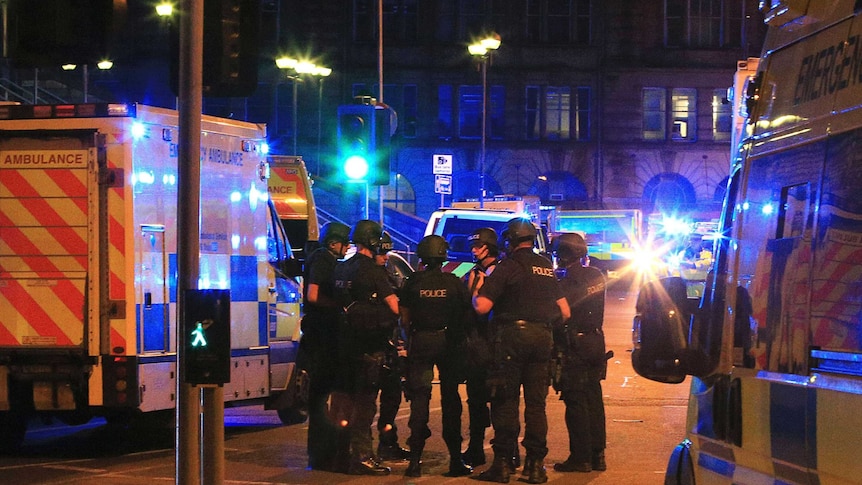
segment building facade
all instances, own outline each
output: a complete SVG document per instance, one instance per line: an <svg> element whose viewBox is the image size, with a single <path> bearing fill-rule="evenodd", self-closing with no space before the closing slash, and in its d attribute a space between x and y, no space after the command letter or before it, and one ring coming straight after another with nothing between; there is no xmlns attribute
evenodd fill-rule
<svg viewBox="0 0 862 485"><path fill-rule="evenodd" d="M383 189L384 204L423 217L452 198L478 198L481 161L482 63L468 54L467 45L494 32L502 44L487 57L486 86L485 188L487 194L539 194L544 204L567 208L638 208L647 213L688 212L703 218L718 212L730 164L731 105L726 98L738 61L758 55L765 30L755 0L668 0L649 2L625 0L438 0L383 0L382 99L398 113L398 127L393 140L391 183ZM369 94L380 99L380 44L376 29L378 0L351 0L332 2L302 2L287 0L274 7L280 25L275 45L292 55L306 55L334 70L324 83L325 108L322 149L317 150L312 116L299 116L299 141L313 170L336 181L339 169L333 142L335 104L349 103L354 95ZM451 196L436 193L431 161L436 154L451 154L454 167ZM298 99L302 113L314 113L312 95Z"/></svg>
<svg viewBox="0 0 862 485"><path fill-rule="evenodd" d="M370 207L375 212L382 194L383 205L425 219L434 209L454 199L479 197L481 167L487 194L539 195L544 204L565 208L611 208L642 209L646 213L686 212L705 219L717 213L729 170L732 109L726 98L738 61L759 55L765 31L757 0L334 0L330 1L262 0L258 89L247 98L204 98L205 113L266 123L274 153L302 155L316 179L321 208L341 219L354 220ZM171 18L155 17L151 2L129 0L128 23L110 73L96 72L90 75L90 96L173 107L176 100L168 88ZM397 128L392 139L390 185L369 191L367 205L363 188L343 184L336 148L337 107L363 95L377 98L397 112ZM332 68L331 76L322 77L277 69L274 60L286 55ZM453 156L452 195L436 193L432 157L441 154ZM483 60L469 55L467 45L488 34L498 34L502 44ZM382 4L382 48L378 33L378 3ZM483 106L487 128L482 150ZM487 76L483 91L482 62Z"/></svg>

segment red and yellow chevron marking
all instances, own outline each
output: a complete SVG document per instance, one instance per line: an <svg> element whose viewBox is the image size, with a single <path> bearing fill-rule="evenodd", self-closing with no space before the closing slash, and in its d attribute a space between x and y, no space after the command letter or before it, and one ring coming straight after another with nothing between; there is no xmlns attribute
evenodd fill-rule
<svg viewBox="0 0 862 485"><path fill-rule="evenodd" d="M77 168L30 168L19 170L7 168L0 170L0 292L0 345L79 345L83 342L85 287L88 259L87 228L87 167Z"/></svg>
<svg viewBox="0 0 862 485"><path fill-rule="evenodd" d="M273 167L268 184L269 193L276 207L276 210L281 218L289 218L293 215L308 216L308 195L306 194L304 182L300 178L300 174L298 169L287 167Z"/></svg>
<svg viewBox="0 0 862 485"><path fill-rule="evenodd" d="M125 183L121 186L109 189L107 194L108 200L108 235L109 299L116 301L125 301L127 286L125 267L126 263L125 218ZM134 352L135 348L129 349L127 343L127 334L134 331L134 326L129 330L129 320L111 320L110 347L112 354L118 349L124 349L125 353ZM109 169L121 168L110 151L107 164ZM134 318L131 318L130 322L134 324Z"/></svg>

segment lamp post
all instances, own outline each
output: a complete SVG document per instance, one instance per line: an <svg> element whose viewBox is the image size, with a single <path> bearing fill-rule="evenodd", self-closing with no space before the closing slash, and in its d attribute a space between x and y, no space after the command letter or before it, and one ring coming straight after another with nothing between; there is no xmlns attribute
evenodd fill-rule
<svg viewBox="0 0 862 485"><path fill-rule="evenodd" d="M333 70L323 66L319 66L307 61L302 61L288 57L281 57L276 60L276 64L279 69L288 69L293 70L294 74L286 76L293 82L292 99L293 142L293 154L298 155L297 141L298 137L297 89L297 85L301 80L300 76L306 74L314 76L319 78L318 101L318 127L317 158L316 162L318 166L317 170L319 175L321 134L320 134L322 122L322 112L321 108L322 100L323 78L329 76Z"/></svg>
<svg viewBox="0 0 862 485"><path fill-rule="evenodd" d="M84 104L88 102L88 94L89 78L88 65L84 64L82 67L83 75L83 94L82 96ZM113 67L113 62L109 60L102 60L96 66L101 70L109 70ZM76 69L77 65L69 63L71 64L65 64L61 66L64 71L71 71Z"/></svg>
<svg viewBox="0 0 862 485"><path fill-rule="evenodd" d="M485 189L485 168L486 148L487 126L487 103L488 99L487 86L487 69L490 61L491 51L497 50L501 44L501 39L499 35L494 33L476 43L472 44L468 46L468 52L473 56L479 58L482 81L482 105L481 128L481 150L479 164L479 204L480 208L484 208Z"/></svg>

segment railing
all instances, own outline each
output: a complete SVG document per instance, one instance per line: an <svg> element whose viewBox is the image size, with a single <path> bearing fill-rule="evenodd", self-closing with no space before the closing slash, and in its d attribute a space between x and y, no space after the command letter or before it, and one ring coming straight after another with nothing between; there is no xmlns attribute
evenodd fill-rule
<svg viewBox="0 0 862 485"><path fill-rule="evenodd" d="M66 103L67 101L61 98L50 91L36 85L35 89L19 85L7 78L0 78L0 97L3 101L16 102L24 104L53 104Z"/></svg>

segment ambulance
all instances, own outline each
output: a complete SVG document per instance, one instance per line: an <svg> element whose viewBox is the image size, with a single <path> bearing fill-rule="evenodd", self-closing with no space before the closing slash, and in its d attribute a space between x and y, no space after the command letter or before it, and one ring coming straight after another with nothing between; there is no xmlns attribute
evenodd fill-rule
<svg viewBox="0 0 862 485"><path fill-rule="evenodd" d="M69 424L81 424L96 416L120 422L145 415L173 416L176 401L177 243L183 229L177 227L178 116L175 111L133 104L84 104L76 105L0 105L0 448L10 450L22 441L29 417L55 417ZM200 234L198 289L230 290L230 377L223 390L227 406L261 403L276 408L284 421L296 417L289 394L299 336L301 294L290 246L267 190L266 128L262 125L204 116L201 129Z"/></svg>
<svg viewBox="0 0 862 485"><path fill-rule="evenodd" d="M312 182L302 157L298 156L270 155L268 159L271 173L268 182L268 190L278 215L287 234L295 257L303 263L307 255L317 246L319 238L319 223L317 215L315 201L312 190Z"/></svg>
<svg viewBox="0 0 862 485"><path fill-rule="evenodd" d="M691 382L685 437L671 454L665 484L862 484L862 258L862 11L857 0L772 0L759 4L769 29L757 70L741 93L748 117L738 147L734 147L727 193L719 225L720 234L702 298L688 298L681 278L667 278L644 286L638 297L633 325L633 367L641 376L667 383Z"/></svg>

